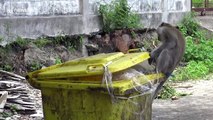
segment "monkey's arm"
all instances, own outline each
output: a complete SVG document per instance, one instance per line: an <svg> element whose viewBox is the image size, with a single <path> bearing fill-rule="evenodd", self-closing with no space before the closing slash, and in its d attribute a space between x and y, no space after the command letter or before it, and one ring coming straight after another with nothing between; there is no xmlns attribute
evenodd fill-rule
<svg viewBox="0 0 213 120"><path fill-rule="evenodd" d="M152 62L156 63L156 61L162 51L166 46L165 44L161 44L160 46L156 48L150 53L150 57L148 61L150 65L151 64L154 63Z"/></svg>
<svg viewBox="0 0 213 120"><path fill-rule="evenodd" d="M174 66L173 65L173 61L174 62L172 59L171 54L171 50L165 49L163 50L162 51L158 57L156 63L156 68L157 72L164 73L164 74L168 74L172 72L170 69L170 67Z"/></svg>

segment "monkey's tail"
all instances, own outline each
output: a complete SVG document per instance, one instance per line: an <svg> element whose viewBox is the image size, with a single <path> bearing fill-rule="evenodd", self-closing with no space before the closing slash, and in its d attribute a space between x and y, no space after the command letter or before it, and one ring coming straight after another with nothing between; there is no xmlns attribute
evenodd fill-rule
<svg viewBox="0 0 213 120"><path fill-rule="evenodd" d="M162 88L167 79L171 76L171 72L170 74L165 74L165 80L161 81L154 92L152 97L152 101L155 99Z"/></svg>
<svg viewBox="0 0 213 120"><path fill-rule="evenodd" d="M160 82L153 94L152 99L152 101L156 98L159 92L162 88L166 80L163 80L165 81Z"/></svg>

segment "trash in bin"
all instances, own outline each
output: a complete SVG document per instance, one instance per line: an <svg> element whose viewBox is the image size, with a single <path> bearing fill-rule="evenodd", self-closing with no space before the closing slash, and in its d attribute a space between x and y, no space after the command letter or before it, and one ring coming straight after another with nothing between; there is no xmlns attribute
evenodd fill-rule
<svg viewBox="0 0 213 120"><path fill-rule="evenodd" d="M48 67L28 74L27 78L31 85L41 90L42 94L43 108L45 120L151 120L152 93L155 88L156 81L163 79L163 75L154 73L152 67L148 65L147 60L149 57L149 53L145 52L124 54L120 52L116 53L100 54L84 58L81 58L61 64Z"/></svg>

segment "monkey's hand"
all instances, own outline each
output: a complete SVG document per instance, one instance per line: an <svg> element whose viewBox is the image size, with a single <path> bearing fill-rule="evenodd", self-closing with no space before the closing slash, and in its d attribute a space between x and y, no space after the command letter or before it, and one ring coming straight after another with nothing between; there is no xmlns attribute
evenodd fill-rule
<svg viewBox="0 0 213 120"><path fill-rule="evenodd" d="M166 74L165 72L165 75L168 79L170 76L173 77L175 76L171 73L167 72Z"/></svg>
<svg viewBox="0 0 213 120"><path fill-rule="evenodd" d="M151 54L149 54L150 56L149 60L148 58L148 63L151 65L153 63L154 59Z"/></svg>
<svg viewBox="0 0 213 120"><path fill-rule="evenodd" d="M156 63L156 59L159 55L159 51L158 50L153 50L150 54L149 52L150 59L149 57L148 62L151 66L151 64Z"/></svg>
<svg viewBox="0 0 213 120"><path fill-rule="evenodd" d="M148 60L148 63L151 65L153 61L153 58L150 57Z"/></svg>

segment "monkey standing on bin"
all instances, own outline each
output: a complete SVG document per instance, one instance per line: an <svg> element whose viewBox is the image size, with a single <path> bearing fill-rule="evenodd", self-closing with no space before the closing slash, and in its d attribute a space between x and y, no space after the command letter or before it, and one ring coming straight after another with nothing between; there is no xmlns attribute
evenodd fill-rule
<svg viewBox="0 0 213 120"><path fill-rule="evenodd" d="M184 54L185 48L185 41L183 36L179 30L175 27L167 23L163 23L157 28L158 40L162 42L160 46L153 50L150 55L149 64L155 63L156 65L156 70L157 72L165 74L166 78L162 81L160 83L156 89L154 93L153 100L157 95L158 93L161 89L163 85L167 79L172 73L176 66L178 65L182 58Z"/></svg>

